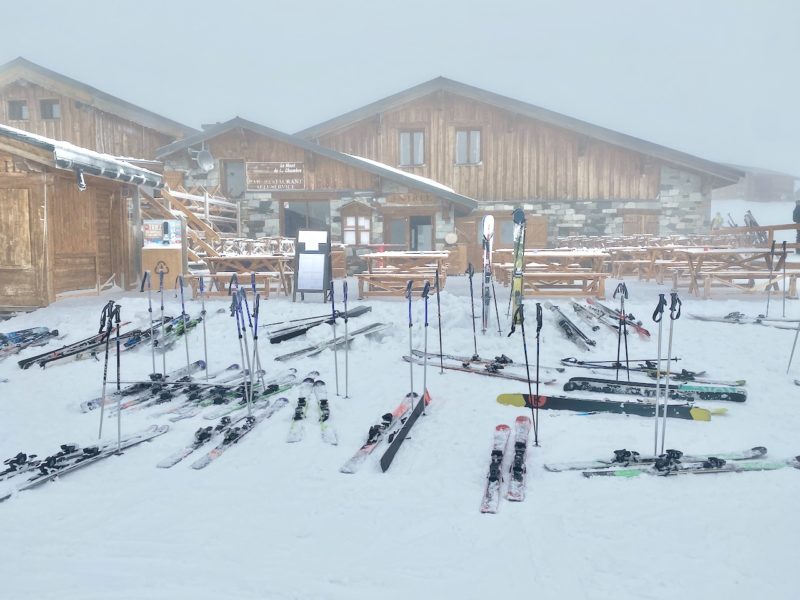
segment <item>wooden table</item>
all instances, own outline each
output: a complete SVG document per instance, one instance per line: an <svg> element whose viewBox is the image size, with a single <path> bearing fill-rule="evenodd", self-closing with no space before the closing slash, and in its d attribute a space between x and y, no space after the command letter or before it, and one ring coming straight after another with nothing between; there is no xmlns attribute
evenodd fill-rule
<svg viewBox="0 0 800 600"><path fill-rule="evenodd" d="M274 273L279 276L281 284L281 291L288 296L291 292L292 287L293 265L295 259L294 255L279 255L238 255L207 257L205 260L212 275L220 273Z"/></svg>
<svg viewBox="0 0 800 600"><path fill-rule="evenodd" d="M605 297L604 281L608 276L605 267L605 261L611 255L603 249L570 249L526 250L524 254L524 262L523 283L524 289L535 294L548 295L577 295ZM506 271L500 278L505 282L509 282L513 266L510 262L498 265L498 271ZM497 250L499 256L509 261L513 259L513 250Z"/></svg>
<svg viewBox="0 0 800 600"><path fill-rule="evenodd" d="M742 269L746 271L760 270L767 271L771 268L775 272L781 271L785 258L782 254L778 260L773 266L773 258L769 250L764 248L679 248L674 250L675 257L682 257L686 259L690 278L689 292L696 295L700 294L700 280L704 272L712 273L716 271L729 271L733 269ZM714 268L704 269L704 264L709 258L715 262Z"/></svg>
<svg viewBox="0 0 800 600"><path fill-rule="evenodd" d="M383 295L388 296L401 295L405 292L407 281L413 281L413 290L421 290L425 281L429 281L432 287L435 285L435 275L438 268L440 275L440 287L444 288L446 277L446 262L449 257L449 252L425 251L388 251L368 253L360 256L367 261L367 272L358 275L359 299L372 295Z"/></svg>

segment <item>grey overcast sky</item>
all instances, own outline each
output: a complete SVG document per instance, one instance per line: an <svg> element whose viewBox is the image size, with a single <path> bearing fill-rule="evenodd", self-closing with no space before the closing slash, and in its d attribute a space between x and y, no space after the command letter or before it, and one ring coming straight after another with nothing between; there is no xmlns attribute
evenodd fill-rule
<svg viewBox="0 0 800 600"><path fill-rule="evenodd" d="M800 1L796 0L573 0L301 0L186 0L88 1L39 0L6 4L0 44L0 63L20 56L193 127L241 116L290 133L441 75L713 160L763 167L800 175Z"/></svg>

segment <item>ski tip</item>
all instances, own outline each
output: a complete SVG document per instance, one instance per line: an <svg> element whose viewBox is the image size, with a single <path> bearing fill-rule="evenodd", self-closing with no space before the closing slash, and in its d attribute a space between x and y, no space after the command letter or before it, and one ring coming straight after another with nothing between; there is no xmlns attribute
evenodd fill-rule
<svg viewBox="0 0 800 600"><path fill-rule="evenodd" d="M710 410L702 408L696 407L692 407L690 410L691 419L699 421L710 421L712 413Z"/></svg>
<svg viewBox="0 0 800 600"><path fill-rule="evenodd" d="M499 394L496 399L497 403L505 405L520 407L525 407L525 403L524 398L522 394L509 394Z"/></svg>

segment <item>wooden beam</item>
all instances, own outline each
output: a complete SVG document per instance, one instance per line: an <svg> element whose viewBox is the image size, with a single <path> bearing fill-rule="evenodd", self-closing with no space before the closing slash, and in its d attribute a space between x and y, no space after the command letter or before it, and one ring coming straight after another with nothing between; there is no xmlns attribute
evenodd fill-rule
<svg viewBox="0 0 800 600"><path fill-rule="evenodd" d="M203 248L208 256L219 256L219 253L212 247L199 237L196 231L187 228L187 232L194 242L202 248Z"/></svg>
<svg viewBox="0 0 800 600"><path fill-rule="evenodd" d="M213 228L200 219L191 211L187 208L177 199L169 194L168 190L162 190L162 195L169 203L170 208L176 209L183 213L186 217L188 222L192 224L195 228L203 231L208 239L209 238L218 240L222 238Z"/></svg>

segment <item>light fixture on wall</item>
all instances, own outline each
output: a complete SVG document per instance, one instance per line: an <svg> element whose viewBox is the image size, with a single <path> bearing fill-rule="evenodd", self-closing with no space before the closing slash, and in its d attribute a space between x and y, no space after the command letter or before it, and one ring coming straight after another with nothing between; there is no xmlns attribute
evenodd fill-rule
<svg viewBox="0 0 800 600"><path fill-rule="evenodd" d="M79 191L85 191L87 186L85 182L83 170L79 168L75 168L76 181Z"/></svg>

